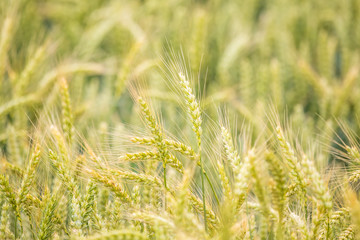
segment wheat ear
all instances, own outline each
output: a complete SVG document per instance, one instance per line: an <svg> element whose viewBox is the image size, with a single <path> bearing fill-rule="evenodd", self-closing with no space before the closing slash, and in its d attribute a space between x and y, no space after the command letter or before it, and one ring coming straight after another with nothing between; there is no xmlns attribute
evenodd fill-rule
<svg viewBox="0 0 360 240"><path fill-rule="evenodd" d="M208 225L207 227L206 206L205 192L204 175L204 168L201 156L201 144L202 128L201 126L202 122L200 106L195 97L190 86L190 82L188 81L183 73L179 72L180 88L184 96L188 114L189 114L193 127L192 129L195 133L197 140L198 149L200 166L201 170L201 183L202 195L204 214L203 212L204 218L204 222L205 228L207 231Z"/></svg>

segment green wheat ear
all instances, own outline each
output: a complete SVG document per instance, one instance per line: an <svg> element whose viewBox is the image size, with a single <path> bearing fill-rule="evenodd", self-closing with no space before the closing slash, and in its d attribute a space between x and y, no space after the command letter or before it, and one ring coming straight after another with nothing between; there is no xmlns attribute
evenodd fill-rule
<svg viewBox="0 0 360 240"><path fill-rule="evenodd" d="M278 213L278 221L276 227L276 234L278 238L283 239L284 235L283 230L284 229L283 222L285 217L286 197L286 191L287 193L286 184L286 177L285 172L278 158L271 152L267 151L265 154L265 160L268 164L268 168L272 176L272 179L270 179L270 187L273 200L274 207Z"/></svg>
<svg viewBox="0 0 360 240"><path fill-rule="evenodd" d="M65 137L70 144L71 144L74 130L73 127L73 117L71 104L69 92L69 88L67 82L65 78L60 78L59 82L60 82L61 101L62 111L62 126Z"/></svg>
<svg viewBox="0 0 360 240"><path fill-rule="evenodd" d="M240 164L240 157L238 156L238 152L235 150L232 138L228 130L224 127L222 127L221 130L222 138L225 149L226 154L227 158L235 172L237 171L238 167Z"/></svg>
<svg viewBox="0 0 360 240"><path fill-rule="evenodd" d="M201 184L202 192L204 223L206 231L208 227L207 225L206 206L205 191L204 174L205 172L201 156L201 146L202 128L201 126L202 122L200 106L192 92L192 88L190 87L190 83L182 72L178 72L178 76L180 80L180 88L183 95L185 99L185 104L193 126L193 130L196 136L197 140L199 159L200 166L201 170Z"/></svg>
<svg viewBox="0 0 360 240"><path fill-rule="evenodd" d="M190 86L190 82L188 81L183 73L179 72L180 86L180 88L184 96L187 109L189 115L192 123L193 125L193 131L195 132L197 139L198 144L199 152L201 151L201 144L202 128L201 126L202 122L200 106L194 95Z"/></svg>
<svg viewBox="0 0 360 240"><path fill-rule="evenodd" d="M166 146L164 143L163 138L163 134L154 116L151 112L149 108L148 103L141 97L139 97L138 100L141 110L144 115L147 124L154 138L155 142L155 146L157 147L158 151L159 157L163 164L164 186L166 189L167 187L166 174L166 165L169 158L169 154Z"/></svg>
<svg viewBox="0 0 360 240"><path fill-rule="evenodd" d="M53 235L55 228L55 214L58 202L57 201L57 197L55 193L51 198L48 199L42 215L42 219L40 224L39 229L38 239L41 240L51 239Z"/></svg>
<svg viewBox="0 0 360 240"><path fill-rule="evenodd" d="M280 146L280 150L283 155L287 165L289 167L291 176L295 184L297 184L304 194L306 193L306 187L304 178L304 174L301 167L300 162L295 153L289 142L286 141L285 136L280 126L276 127L277 139Z"/></svg>
<svg viewBox="0 0 360 240"><path fill-rule="evenodd" d="M86 170L85 170L92 178L94 181L104 185L114 192L114 194L115 194L119 197L125 202L131 202L131 199L127 192L125 191L121 185L113 180L108 176L105 176L98 173L92 170L88 169Z"/></svg>
<svg viewBox="0 0 360 240"><path fill-rule="evenodd" d="M231 202L232 198L233 200L233 195L229 180L227 175L225 169L224 165L219 160L217 164L218 167L219 177L221 181L221 183L223 190L224 198L224 202L232 203Z"/></svg>
<svg viewBox="0 0 360 240"><path fill-rule="evenodd" d="M26 197L29 192L32 185L33 185L36 172L35 172L40 160L40 156L41 152L40 148L39 143L35 143L35 145L29 161L28 166L25 172L25 174L23 178L21 187L19 193L18 199L17 201L19 206L23 205Z"/></svg>

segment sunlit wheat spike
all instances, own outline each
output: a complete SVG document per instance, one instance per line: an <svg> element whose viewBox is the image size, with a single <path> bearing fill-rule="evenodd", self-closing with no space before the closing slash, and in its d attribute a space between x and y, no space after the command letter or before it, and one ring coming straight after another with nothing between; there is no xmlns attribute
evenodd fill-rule
<svg viewBox="0 0 360 240"><path fill-rule="evenodd" d="M8 214L9 208L9 204L7 203L3 203L1 210L0 235L1 239L6 239L10 237L11 236L8 236L10 232L10 228L9 213ZM13 234L11 237L14 238Z"/></svg>
<svg viewBox="0 0 360 240"><path fill-rule="evenodd" d="M153 135L156 144L161 145L162 139L163 137L158 124L157 123L155 118L151 112L147 102L141 97L138 97L138 101L141 108L142 113L143 113L147 124L149 128Z"/></svg>
<svg viewBox="0 0 360 240"><path fill-rule="evenodd" d="M263 207L261 204L262 203L254 202L250 202L250 201L246 203L248 208L251 210L253 210L257 212L261 212ZM269 216L272 220L276 220L278 217L278 216L275 210L274 209L270 209L270 211L266 214L269 214Z"/></svg>
<svg viewBox="0 0 360 240"><path fill-rule="evenodd" d="M360 163L360 154L357 148L353 147L345 146L347 147L345 147L349 157L351 161L353 161L355 163Z"/></svg>
<svg viewBox="0 0 360 240"><path fill-rule="evenodd" d="M356 233L353 225L351 225L348 227L342 232L341 233L338 239L341 240L350 240L355 239L355 233Z"/></svg>
<svg viewBox="0 0 360 240"><path fill-rule="evenodd" d="M324 208L321 205L319 206L320 205L316 206L313 212L312 222L311 227L311 232L312 238L316 237L317 236L326 237L327 234L328 236L328 230L329 219L326 217L324 217L324 213L325 213L326 216L326 212L324 212Z"/></svg>
<svg viewBox="0 0 360 240"><path fill-rule="evenodd" d="M199 214L206 212L206 216L207 220L210 224L211 229L212 228L216 228L217 224L218 224L218 220L215 214L208 205L205 210L203 207L203 205L202 200L189 193L187 196L189 200L190 203Z"/></svg>
<svg viewBox="0 0 360 240"><path fill-rule="evenodd" d="M255 158L254 150L250 150L247 154L247 156L245 157L243 162L239 171L235 176L234 189L233 191L235 196L235 200L237 201L237 205L240 206L242 205L245 199L248 192L248 186L249 186L251 163L253 158Z"/></svg>
<svg viewBox="0 0 360 240"><path fill-rule="evenodd" d="M152 225L157 225L155 224L161 225L161 226L166 228L169 231L174 231L176 226L175 225L172 221L164 216L161 216L157 215L154 213L142 211L141 212L139 211L140 212L135 212L132 214L131 215L132 218L138 220L148 223Z"/></svg>
<svg viewBox="0 0 360 240"><path fill-rule="evenodd" d="M295 229L298 234L300 234L302 240L303 239L310 239L310 235L306 225L306 223L302 217L293 212L291 212L287 215L289 215L289 219L297 226Z"/></svg>
<svg viewBox="0 0 360 240"><path fill-rule="evenodd" d="M160 154L157 152L151 151L147 151L145 152L131 153L127 153L124 155L119 157L119 160L126 161L146 160L153 159L159 159L160 161Z"/></svg>
<svg viewBox="0 0 360 240"><path fill-rule="evenodd" d="M23 204L26 196L29 192L31 187L33 184L35 176L35 172L40 160L40 156L41 152L40 147L38 143L35 143L35 146L31 155L29 163L25 173L19 193L18 200L18 204L21 205Z"/></svg>
<svg viewBox="0 0 360 240"><path fill-rule="evenodd" d="M69 194L70 200L70 208L72 212L72 215L70 220L71 232L74 236L82 236L81 223L81 199L78 187L73 177L71 176L70 171L67 166L63 159L60 158L55 152L50 149L49 152L49 157L51 160L51 162L64 184L67 188Z"/></svg>
<svg viewBox="0 0 360 240"><path fill-rule="evenodd" d="M91 181L87 184L86 194L81 204L81 221L82 227L83 229L87 229L89 226L89 224L93 217L95 212L96 212L94 208L95 206L95 200L97 191L97 187L95 183Z"/></svg>
<svg viewBox="0 0 360 240"><path fill-rule="evenodd" d="M187 110L193 125L193 129L197 137L198 144L199 148L201 146L201 142L202 128L201 126L202 122L200 106L196 99L194 94L192 92L192 88L190 87L190 83L182 72L179 72L178 74L180 81L180 88L185 98L185 102L187 107Z"/></svg>
<svg viewBox="0 0 360 240"><path fill-rule="evenodd" d="M51 161L51 163L54 167L57 173L60 177L62 181L66 184L70 183L72 181L66 168L66 166L62 161L58 155L57 153L50 149L49 152L49 157ZM72 189L69 188L70 192L71 192ZM68 184L67 186L69 187Z"/></svg>
<svg viewBox="0 0 360 240"><path fill-rule="evenodd" d="M316 197L321 203L326 210L327 213L331 213L330 212L332 208L332 199L328 189L325 183L316 169L312 161L310 161L304 154L303 159L303 161L304 171L307 177L310 181L310 186L312 190L316 195Z"/></svg>
<svg viewBox="0 0 360 240"><path fill-rule="evenodd" d="M21 217L19 205L17 203L16 199L16 195L13 188L11 187L9 183L9 179L4 176L1 173L0 176L0 190L5 197L7 202L8 202L14 212L15 215L18 222L19 222L21 230L22 228L22 219ZM14 224L17 225L17 224L16 220ZM15 235L17 235L17 233L15 230Z"/></svg>
<svg viewBox="0 0 360 240"><path fill-rule="evenodd" d="M240 159L236 150L235 150L232 138L228 130L224 127L222 127L221 130L222 138L225 149L226 155L231 164L233 169L237 169L240 163Z"/></svg>
<svg viewBox="0 0 360 240"><path fill-rule="evenodd" d="M77 181L82 173L82 168L83 168L85 164L86 158L84 155L80 155L76 157L74 162L73 177L75 181Z"/></svg>
<svg viewBox="0 0 360 240"><path fill-rule="evenodd" d="M254 184L254 192L257 198L260 203L262 208L262 212L267 221L269 220L268 217L270 210L268 199L265 192L264 183L265 177L261 176L260 178L259 174L259 170L257 166L258 162L256 162L255 155L255 153L251 153L249 157L251 179L253 180Z"/></svg>
<svg viewBox="0 0 360 240"><path fill-rule="evenodd" d="M73 133L74 132L73 125L73 117L71 103L68 84L65 78L61 77L59 81L60 85L61 95L62 117L62 126L65 137L70 144L71 144Z"/></svg>
<svg viewBox="0 0 360 240"><path fill-rule="evenodd" d="M163 164L163 168L164 172L163 174L164 178L164 187L167 188L166 171L166 166L169 153L163 141L163 134L160 127L159 127L154 116L151 112L147 103L142 97L138 97L138 101L141 108L142 112L145 117L146 122L155 140L155 144L158 150L158 154Z"/></svg>
<svg viewBox="0 0 360 240"><path fill-rule="evenodd" d="M131 198L130 197L125 191L122 186L113 180L107 177L100 174L95 171L88 169L86 169L86 171L93 179L95 181L104 185L114 192L114 194L118 195L123 201L127 202L131 202Z"/></svg>
<svg viewBox="0 0 360 240"><path fill-rule="evenodd" d="M35 197L30 194L27 194L25 198L25 202L26 201L28 206L26 207L31 206L33 206L39 208L41 207L41 202L39 198Z"/></svg>
<svg viewBox="0 0 360 240"><path fill-rule="evenodd" d="M51 239L54 232L55 224L55 213L58 202L57 201L57 196L53 195L47 202L43 212L41 222L39 228L38 240L42 240Z"/></svg>
<svg viewBox="0 0 360 240"><path fill-rule="evenodd" d="M169 150L173 150L178 152L184 155L189 157L192 160L199 160L199 157L191 147L184 144L183 143L168 139L164 139L163 141L166 146L167 146ZM134 137L130 139L132 142L144 145L155 145L156 143L154 138L146 138Z"/></svg>
<svg viewBox="0 0 360 240"><path fill-rule="evenodd" d="M169 153L168 155L168 159L167 160L169 165L178 171L178 172L183 173L184 166L183 165L179 159L175 156L173 154Z"/></svg>
<svg viewBox="0 0 360 240"><path fill-rule="evenodd" d="M176 199L169 198L173 200L171 204L175 206L174 215L174 220L175 224L185 230L190 234L194 231L197 234L201 234L204 236L206 235L203 227L200 223L195 215L191 212L189 208L187 196L188 190L191 180L191 175L189 171L186 171L183 176L182 182L178 192L176 194Z"/></svg>
<svg viewBox="0 0 360 240"><path fill-rule="evenodd" d="M331 221L332 224L337 225L335 224L340 224L343 220L348 221L350 218L350 212L348 208L342 208L338 210L333 212L330 217Z"/></svg>
<svg viewBox="0 0 360 240"><path fill-rule="evenodd" d="M280 126L279 125L276 129L277 134L277 138L279 142L280 148L281 151L284 156L284 160L285 160L290 169L290 173L292 177L294 182L299 185L299 187L303 190L301 191L305 191L306 186L304 180L303 172L298 159L295 154L295 153L290 144L286 140L282 130Z"/></svg>
<svg viewBox="0 0 360 240"><path fill-rule="evenodd" d="M136 205L140 204L141 198L140 192L140 188L139 185L137 185L133 187L132 196L131 196L135 205Z"/></svg>
<svg viewBox="0 0 360 240"><path fill-rule="evenodd" d="M178 72L178 76L180 80L180 89L185 99L185 104L193 126L193 130L196 136L197 140L200 167L201 169L201 182L202 194L203 208L204 222L205 228L207 231L207 226L206 205L205 194L204 175L205 171L204 170L203 163L201 157L201 150L202 128L202 124L201 111L200 106L196 99L192 89L188 80L182 72Z"/></svg>
<svg viewBox="0 0 360 240"><path fill-rule="evenodd" d="M278 213L278 220L276 228L277 236L280 238L282 238L284 234L283 231L284 227L283 224L284 218L286 214L285 210L286 204L286 192L287 194L286 177L285 172L279 161L276 157L272 152L267 151L265 154L265 160L268 164L268 167L272 177L269 182L271 193L271 195L274 207Z"/></svg>
<svg viewBox="0 0 360 240"><path fill-rule="evenodd" d="M60 132L56 126L52 125L50 127L50 131L56 142L57 147L59 148L60 156L59 156L64 162L63 164L67 165L69 162L69 154L66 142L63 136Z"/></svg>
<svg viewBox="0 0 360 240"><path fill-rule="evenodd" d="M174 150L186 156L187 156L192 160L199 161L199 156L191 147L184 144L183 143L168 139L164 139L164 143L168 146L169 149ZM197 163L200 164L199 162Z"/></svg>
<svg viewBox="0 0 360 240"><path fill-rule="evenodd" d="M134 143L136 143L144 145L155 145L156 143L154 138L138 137L132 137L130 140Z"/></svg>
<svg viewBox="0 0 360 240"><path fill-rule="evenodd" d="M81 236L83 235L82 226L82 222L81 202L82 204L80 193L72 178L69 188L73 191L70 192L71 201L70 199L70 206L72 215L71 216L70 227L71 225L71 235L74 236Z"/></svg>
<svg viewBox="0 0 360 240"><path fill-rule="evenodd" d="M358 182L358 181L360 178L360 170L355 170L357 171L352 172L349 177L348 180L350 183L354 183Z"/></svg>
<svg viewBox="0 0 360 240"><path fill-rule="evenodd" d="M112 169L109 169L107 170L111 175L116 176L132 181L140 183L149 184L160 187L162 186L162 182L157 177L149 175L128 171Z"/></svg>
<svg viewBox="0 0 360 240"><path fill-rule="evenodd" d="M217 164L218 168L219 176L220 178L223 191L224 196L225 198L225 202L227 201L231 201L233 195L229 180L229 179L227 175L223 164L222 164L219 160Z"/></svg>

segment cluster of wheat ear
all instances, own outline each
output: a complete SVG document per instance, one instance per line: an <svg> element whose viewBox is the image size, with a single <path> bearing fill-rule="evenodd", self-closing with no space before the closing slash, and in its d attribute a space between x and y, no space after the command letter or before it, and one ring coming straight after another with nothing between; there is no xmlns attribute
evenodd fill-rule
<svg viewBox="0 0 360 240"><path fill-rule="evenodd" d="M354 190L360 177L360 152L355 138L348 131L349 145L338 143L342 148L336 148L331 155L338 159L346 159L350 166L347 171L327 164L321 169L316 159L321 159L317 152L303 149L291 140L291 130L282 126L278 118L269 116L270 122L265 124L267 130L263 132L265 137L253 142L246 129L233 137L229 120L204 131L202 126L204 114L191 86L191 77L188 73L178 72L179 68L174 68L172 84L179 90L180 106L184 106L184 116L188 115L189 126L193 131L186 141L179 140L170 135L147 96L139 96L139 89L133 89L133 95L147 130L138 135L133 131L128 131L118 138L120 144L114 144L119 136L104 132L103 138L110 140L93 146L76 134L68 86L65 78L59 78L61 106L61 124L50 124L47 120L29 137L29 158L19 160L2 158L3 172L0 176L1 206L1 221L0 229L1 239L354 239L359 226L359 204Z"/></svg>

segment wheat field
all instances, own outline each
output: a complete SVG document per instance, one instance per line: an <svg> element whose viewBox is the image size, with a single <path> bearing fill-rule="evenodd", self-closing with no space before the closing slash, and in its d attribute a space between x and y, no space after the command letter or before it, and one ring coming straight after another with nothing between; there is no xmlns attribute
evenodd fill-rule
<svg viewBox="0 0 360 240"><path fill-rule="evenodd" d="M238 0L1 0L0 8L0 239L140 240L193 239L237 240L280 239L360 239L360 119L360 0Z"/></svg>

